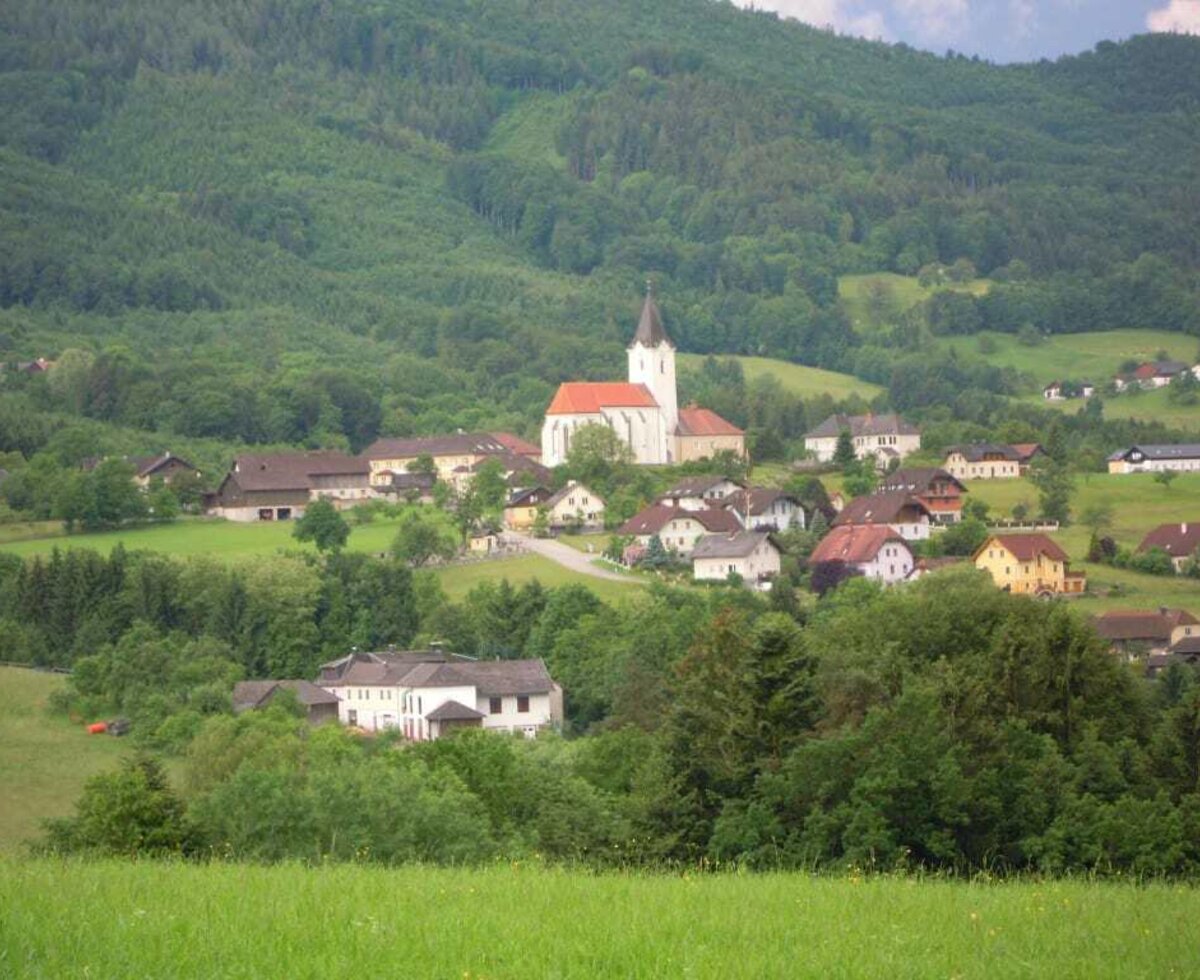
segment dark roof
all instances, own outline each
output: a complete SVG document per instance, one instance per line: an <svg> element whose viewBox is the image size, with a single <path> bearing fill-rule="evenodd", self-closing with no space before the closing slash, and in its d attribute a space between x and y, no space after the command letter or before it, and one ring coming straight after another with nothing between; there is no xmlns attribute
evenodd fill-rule
<svg viewBox="0 0 1200 980"><path fill-rule="evenodd" d="M952 446L947 449L947 456L958 452L969 462L977 462L996 457L1008 461L1021 461L1022 456L1015 448L1009 445L988 443L977 443L972 444Z"/></svg>
<svg viewBox="0 0 1200 980"><path fill-rule="evenodd" d="M456 455L500 455L511 451L507 445L489 432L477 433L464 433L406 438L380 438L365 449L362 456L369 459L414 458L423 455L437 456Z"/></svg>
<svg viewBox="0 0 1200 980"><path fill-rule="evenodd" d="M387 654L358 654L322 665L323 675L338 672L337 678L324 676L321 683L336 686L395 686L428 688L474 686L480 695L537 694L550 692L554 685L543 661L538 659L491 661L475 661L439 651L407 651Z"/></svg>
<svg viewBox="0 0 1200 980"><path fill-rule="evenodd" d="M150 476L155 472L173 462L181 466L198 472L196 467L184 459L168 452L156 456L142 457L130 457L128 461L136 467L138 477L145 477Z"/></svg>
<svg viewBox="0 0 1200 980"><path fill-rule="evenodd" d="M552 479L553 475L552 471L535 460L523 455L506 450L502 453L494 454L480 460L468 467L467 471L473 474L477 473L485 466L494 460L500 462L506 477L517 475L542 483L549 483Z"/></svg>
<svg viewBox="0 0 1200 980"><path fill-rule="evenodd" d="M411 490L427 491L432 490L437 481L437 474L426 473L398 472L392 474L390 483L386 488L399 492L405 492Z"/></svg>
<svg viewBox="0 0 1200 980"><path fill-rule="evenodd" d="M995 535L988 538L976 553L976 556L990 545L994 540L1011 552L1018 561L1031 561L1041 554L1055 561L1068 562L1070 557L1060 546L1045 534L1035 533L1019 533L1015 534Z"/></svg>
<svg viewBox="0 0 1200 980"><path fill-rule="evenodd" d="M928 519L931 513L926 505L907 491L901 490L891 490L855 498L847 502L834 521L834 526L853 524L888 524L913 522L912 516L903 513L907 510L914 510Z"/></svg>
<svg viewBox="0 0 1200 980"><path fill-rule="evenodd" d="M817 438L838 437L843 430L848 430L853 437L877 435L920 435L920 430L893 413L871 414L856 416L835 413L815 428L805 434L805 438Z"/></svg>
<svg viewBox="0 0 1200 980"><path fill-rule="evenodd" d="M426 719L432 721L462 721L482 719L485 714L456 701L450 700L443 703L425 715Z"/></svg>
<svg viewBox="0 0 1200 980"><path fill-rule="evenodd" d="M546 487L536 486L530 488L519 490L512 494L506 503L505 507L516 507L531 506L542 503L550 497L551 493Z"/></svg>
<svg viewBox="0 0 1200 980"><path fill-rule="evenodd" d="M307 490L312 487L312 477L344 475L369 476L369 466L365 459L331 451L315 451L303 453L283 454L247 454L236 457L231 473L236 477L237 484L245 491Z"/></svg>
<svg viewBox="0 0 1200 980"><path fill-rule="evenodd" d="M769 532L761 531L742 530L731 534L711 534L703 536L696 541L692 555L693 559L717 559L746 557L755 551L764 541L770 542Z"/></svg>
<svg viewBox="0 0 1200 980"><path fill-rule="evenodd" d="M262 680L237 682L232 695L233 706L235 713L262 706L279 689L291 690L300 704L307 706L322 704L339 703L337 696L306 680Z"/></svg>
<svg viewBox="0 0 1200 980"><path fill-rule="evenodd" d="M1138 444L1122 450L1115 452L1108 457L1109 460L1119 460L1127 458L1136 451L1140 452L1143 457L1150 460L1172 460L1200 458L1200 442L1190 444Z"/></svg>
<svg viewBox="0 0 1200 980"><path fill-rule="evenodd" d="M332 681L339 682L344 678L358 665L372 665L378 668L391 668L410 667L419 663L472 662L470 658L440 650L424 650L367 652L357 651L331 661L321 664L321 682L326 683ZM371 676L365 671L360 671L358 676Z"/></svg>
<svg viewBox="0 0 1200 980"><path fill-rule="evenodd" d="M736 516L730 511L712 508L697 510L690 510L663 503L657 503L646 508L625 522L617 532L623 535L636 535L657 534L673 519L693 519L709 532L736 532L741 526Z"/></svg>
<svg viewBox="0 0 1200 980"><path fill-rule="evenodd" d="M1194 554L1200 546L1200 522L1161 524L1148 533L1139 545L1138 552L1145 552L1158 547L1174 558L1184 558Z"/></svg>
<svg viewBox="0 0 1200 980"><path fill-rule="evenodd" d="M1180 625L1200 625L1200 620L1184 610L1161 609L1157 610L1114 610L1095 617L1094 625L1100 636L1112 641L1150 640L1169 640L1173 630Z"/></svg>
<svg viewBox="0 0 1200 980"><path fill-rule="evenodd" d="M656 347L662 344L672 345L663 326L661 316L653 296L653 290L648 286L646 296L643 304L636 331L632 343L641 344L648 347Z"/></svg>
<svg viewBox="0 0 1200 980"><path fill-rule="evenodd" d="M1037 455L1046 455L1044 448L1038 443L1017 443L1010 446L1018 455L1020 462L1027 462Z"/></svg>
<svg viewBox="0 0 1200 980"><path fill-rule="evenodd" d="M905 468L899 469L883 477L879 486L880 491L900 490L919 494L928 493L935 482L952 484L965 493L967 488L956 478L940 467L927 467L925 468Z"/></svg>
<svg viewBox="0 0 1200 980"><path fill-rule="evenodd" d="M747 513L747 502L750 516L757 516L766 513L775 502L781 500L789 501L794 505L799 506L799 500L793 495L783 490L771 488L752 487L731 493L720 500L719 504L723 508L741 514Z"/></svg>
<svg viewBox="0 0 1200 980"><path fill-rule="evenodd" d="M911 549L901 536L885 524L845 525L833 528L820 542L810 557L810 564L832 561L840 561L850 564L859 564L873 561L886 543L900 543L911 553Z"/></svg>
<svg viewBox="0 0 1200 980"><path fill-rule="evenodd" d="M1170 648L1170 653L1192 657L1200 655L1200 635L1182 637L1174 644Z"/></svg>
<svg viewBox="0 0 1200 980"><path fill-rule="evenodd" d="M724 483L731 483L739 487L744 486L738 481L721 475L701 475L681 478L661 495L661 499L677 499L691 497L703 497L705 493Z"/></svg>

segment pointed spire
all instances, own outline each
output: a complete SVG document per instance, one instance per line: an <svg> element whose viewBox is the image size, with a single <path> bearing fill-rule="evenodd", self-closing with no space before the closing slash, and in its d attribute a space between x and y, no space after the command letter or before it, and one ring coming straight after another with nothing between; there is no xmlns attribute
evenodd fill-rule
<svg viewBox="0 0 1200 980"><path fill-rule="evenodd" d="M654 298L652 280L646 279L646 295L633 342L648 347L656 347L664 343L670 346L671 342L663 326L661 316Z"/></svg>

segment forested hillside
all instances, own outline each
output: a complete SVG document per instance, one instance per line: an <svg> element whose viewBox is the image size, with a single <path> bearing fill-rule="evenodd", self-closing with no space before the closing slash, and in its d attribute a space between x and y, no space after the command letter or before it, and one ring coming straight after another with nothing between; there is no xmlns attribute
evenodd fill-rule
<svg viewBox="0 0 1200 980"><path fill-rule="evenodd" d="M29 455L49 445L64 464L80 451L146 451L170 445L216 461L235 443L360 446L377 435L502 425L529 435L557 381L617 373L644 277L654 276L671 333L683 350L768 355L853 373L888 386L896 407L917 410L931 397L948 402L964 390L1012 393L1001 372L951 363L929 379L928 333L1152 327L1200 334L1200 39L1151 35L1060 62L1008 68L839 37L707 0L486 0L210 0L11 0L0 12L0 358L13 361L48 355L62 365L46 379L7 378L0 400L0 449ZM885 270L908 274L957 262L992 280L989 290L943 297L867 339L857 333L838 301L838 276ZM808 421L803 410L772 411L747 394L725 400L735 422L794 438Z"/></svg>

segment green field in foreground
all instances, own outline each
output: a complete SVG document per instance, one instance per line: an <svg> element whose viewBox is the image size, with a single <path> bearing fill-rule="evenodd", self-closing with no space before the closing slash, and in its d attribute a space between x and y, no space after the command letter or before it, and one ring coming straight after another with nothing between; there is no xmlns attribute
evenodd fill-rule
<svg viewBox="0 0 1200 980"><path fill-rule="evenodd" d="M259 866L0 861L0 962L20 976L325 977L398 976L441 978L888 977L1046 977L1065 978L1194 976L1200 962L1194 932L1200 893L1185 886L1067 882L992 884L894 878L815 878L800 874L712 875L589 874L506 864L485 869Z"/></svg>
<svg viewBox="0 0 1200 980"><path fill-rule="evenodd" d="M878 386L849 375L770 358L756 357L732 357L742 365L747 381L766 375L772 375L777 378L785 390L803 398L828 395L837 401L853 395L857 395L869 401L883 390ZM681 354L679 359L682 366L695 370L702 364L705 355Z"/></svg>
<svg viewBox="0 0 1200 980"><path fill-rule="evenodd" d="M47 698L66 681L63 676L24 669L0 667L0 786L4 787L0 804L0 853L20 852L24 842L38 836L43 818L68 815L87 777L112 767L129 746L127 742L112 737L88 735L81 724L75 724L47 711Z"/></svg>
<svg viewBox="0 0 1200 980"><path fill-rule="evenodd" d="M1037 346L1021 345L1014 335L990 332L964 337L943 337L938 342L943 349L955 348L961 354L982 358L999 367L1011 367L1027 374L1041 384L1056 380L1087 380L1101 386L1113 377L1124 359L1148 360L1164 349L1170 357L1193 364L1197 353L1197 338L1175 332L1127 329L1122 330L1053 335ZM991 354L981 354L980 337L987 337L996 348Z"/></svg>

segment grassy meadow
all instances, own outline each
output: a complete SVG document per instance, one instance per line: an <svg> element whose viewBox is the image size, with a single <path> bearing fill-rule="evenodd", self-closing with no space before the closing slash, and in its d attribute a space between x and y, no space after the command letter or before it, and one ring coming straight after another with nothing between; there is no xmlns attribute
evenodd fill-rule
<svg viewBox="0 0 1200 980"><path fill-rule="evenodd" d="M143 862L4 861L0 867L0 959L21 976L317 977L379 975L455 978L862 977L1185 977L1200 967L1192 926L1200 912L1200 893L1190 887L1078 881L993 884L895 878L819 878L798 874L739 875L591 874L509 864L480 869L189 865Z"/></svg>
<svg viewBox="0 0 1200 980"><path fill-rule="evenodd" d="M1116 420L1135 420L1156 421L1184 431L1200 433L1200 405L1181 405L1170 402L1166 388L1132 394L1123 394L1103 400L1104 418ZM1021 400L1070 414L1080 410L1086 402L1076 399L1048 402L1039 395L1028 395Z"/></svg>
<svg viewBox="0 0 1200 980"><path fill-rule="evenodd" d="M0 854L20 852L24 843L38 835L43 818L68 815L88 777L114 766L129 747L128 742L111 736L90 736L83 727L47 710L48 697L65 682L64 676L20 668L0 667L0 785L5 786L0 812Z"/></svg>
<svg viewBox="0 0 1200 980"><path fill-rule="evenodd" d="M739 362L748 381L766 375L773 375L788 392L803 397L826 395L838 400L854 395L870 400L883 391L880 387L847 374L807 366L771 358L739 356L730 358ZM699 368L706 355L688 354L679 354L678 359L681 366L694 370Z"/></svg>
<svg viewBox="0 0 1200 980"><path fill-rule="evenodd" d="M473 588L482 582L506 579L515 586L536 579L544 586L551 587L573 584L582 585L590 589L603 601L614 601L629 597L640 582L636 576L630 576L628 583L614 580L598 578L568 569L541 555L527 554L514 557L447 567L435 571L449 599L456 600L463 598Z"/></svg>
<svg viewBox="0 0 1200 980"><path fill-rule="evenodd" d="M889 319L912 308L942 290L966 291L978 296L986 293L992 287L989 279L978 279L962 284L949 283L934 287L921 286L917 278L887 272L840 276L838 283L838 297L855 330L868 332L881 326L878 306L886 306Z"/></svg>

